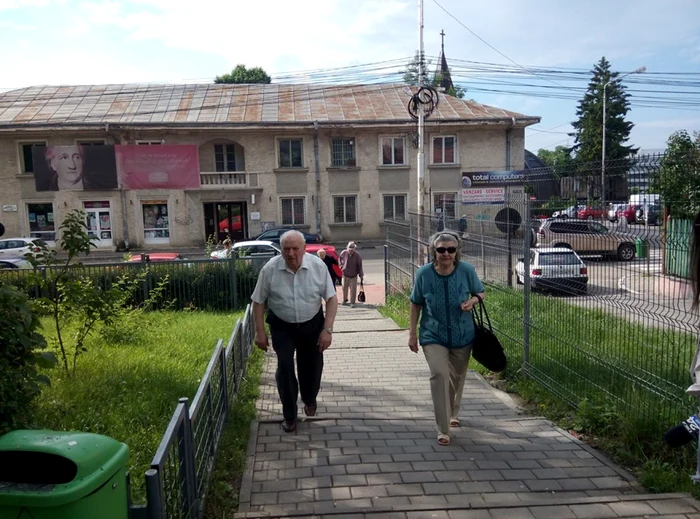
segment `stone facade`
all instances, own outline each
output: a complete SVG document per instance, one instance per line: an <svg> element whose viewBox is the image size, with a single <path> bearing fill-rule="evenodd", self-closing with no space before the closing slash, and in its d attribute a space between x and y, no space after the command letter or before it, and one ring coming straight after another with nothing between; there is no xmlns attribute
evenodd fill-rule
<svg viewBox="0 0 700 519"><path fill-rule="evenodd" d="M282 222L282 199L293 198L304 205L303 221L294 223L297 228L314 234L319 231L328 241L383 239L384 196L405 197L403 204L392 199L398 216L405 216L404 209L415 212L417 205L417 150L411 146L409 136L414 127L407 125L371 128L351 126L318 129L318 168L315 159L313 126L297 129L268 128L256 131L210 130L131 131L125 132L63 129L50 131L20 131L0 133L0 203L4 208L0 220L6 228L6 236L26 236L30 235L29 204L53 203L53 218L58 228L64 214L74 209L83 209L85 202L109 202L113 233L111 247L128 240L131 247L143 248L153 244L145 243L142 203L157 201L167 204L170 226L170 241L155 244L159 249L203 245L206 239L204 204L216 202L239 203L244 217L243 239L262 233L262 221L279 226L290 222ZM241 182L233 184L205 184L197 190L173 190L36 192L33 174L24 172L22 145L28 143L45 143L49 145L69 145L84 141L126 144L143 142L198 145L200 176L218 177L214 163L214 144L233 145L236 156L236 173ZM524 158L524 128L506 129L506 125L472 126L465 124L429 125L426 132L426 170L434 197L426 197L426 205L441 195L454 196L458 206L462 171L522 169ZM452 164L432 164L432 139L442 136L456 136L456 156ZM351 138L355 152L355 166L332 167L331 143L334 138ZM301 167L279 167L279 140L301 139L303 152ZM404 143L404 165L382 165L382 139L390 137ZM356 222L336 221L344 215L334 213L336 196L353 197L345 199L347 218ZM510 134L510 152L507 151L507 130Z"/></svg>

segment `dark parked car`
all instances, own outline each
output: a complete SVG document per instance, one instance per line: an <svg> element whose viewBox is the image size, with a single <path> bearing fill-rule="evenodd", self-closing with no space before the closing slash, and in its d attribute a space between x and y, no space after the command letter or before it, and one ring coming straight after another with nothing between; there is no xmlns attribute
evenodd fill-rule
<svg viewBox="0 0 700 519"><path fill-rule="evenodd" d="M292 229L286 228L274 228L266 231L251 240L264 241L270 241L279 244L280 238L283 234ZM306 243L318 243L317 235L302 232L305 238Z"/></svg>
<svg viewBox="0 0 700 519"><path fill-rule="evenodd" d="M653 205L649 205L647 214L644 214L644 211L642 209L642 215L641 219L645 225L660 225L661 216L661 208L659 204L655 204Z"/></svg>

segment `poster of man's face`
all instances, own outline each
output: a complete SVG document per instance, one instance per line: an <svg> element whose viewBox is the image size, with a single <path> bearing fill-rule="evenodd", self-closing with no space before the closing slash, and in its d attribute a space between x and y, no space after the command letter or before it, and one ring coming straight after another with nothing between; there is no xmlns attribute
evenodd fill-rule
<svg viewBox="0 0 700 519"><path fill-rule="evenodd" d="M37 146L33 148L32 155L34 167L36 191L98 190L110 190L118 187L114 145L83 145L77 144L65 146Z"/></svg>

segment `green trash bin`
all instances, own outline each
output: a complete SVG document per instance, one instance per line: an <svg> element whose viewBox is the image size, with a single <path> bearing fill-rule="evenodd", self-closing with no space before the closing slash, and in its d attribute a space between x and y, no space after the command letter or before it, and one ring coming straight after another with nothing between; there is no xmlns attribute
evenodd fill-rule
<svg viewBox="0 0 700 519"><path fill-rule="evenodd" d="M641 259L646 258L647 254L647 241L641 238L637 238L635 242L636 250L636 256Z"/></svg>
<svg viewBox="0 0 700 519"><path fill-rule="evenodd" d="M112 438L90 433L23 430L17 430L0 437L0 519L128 519L126 463L128 456L128 447Z"/></svg>

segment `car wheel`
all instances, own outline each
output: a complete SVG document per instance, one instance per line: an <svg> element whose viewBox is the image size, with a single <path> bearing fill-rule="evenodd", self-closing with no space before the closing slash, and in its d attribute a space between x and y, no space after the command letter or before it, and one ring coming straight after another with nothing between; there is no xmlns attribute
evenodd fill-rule
<svg viewBox="0 0 700 519"><path fill-rule="evenodd" d="M586 219L589 221L593 221L594 219L593 215L588 215Z"/></svg>
<svg viewBox="0 0 700 519"><path fill-rule="evenodd" d="M571 247L569 244L565 243L557 243L553 245L553 247L557 247L571 249Z"/></svg>
<svg viewBox="0 0 700 519"><path fill-rule="evenodd" d="M516 274L516 281L517 285L523 285L524 283L524 281L519 274Z"/></svg>
<svg viewBox="0 0 700 519"><path fill-rule="evenodd" d="M630 244L621 244L618 249L617 256L620 261L630 261L634 259L636 252L634 246Z"/></svg>

